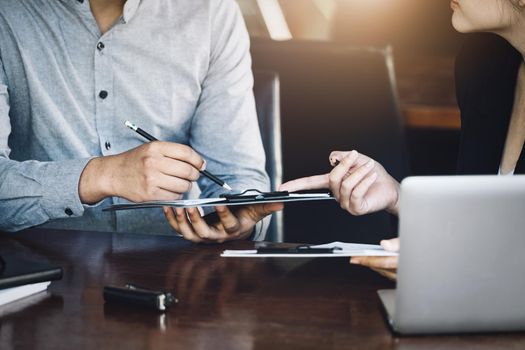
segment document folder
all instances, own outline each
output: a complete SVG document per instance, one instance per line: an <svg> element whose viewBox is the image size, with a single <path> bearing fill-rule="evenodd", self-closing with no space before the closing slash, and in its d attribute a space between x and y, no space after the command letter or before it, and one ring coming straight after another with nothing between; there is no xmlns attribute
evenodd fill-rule
<svg viewBox="0 0 525 350"><path fill-rule="evenodd" d="M258 190L250 189L238 194L224 194L217 198L194 199L173 201L154 201L135 203L115 204L103 210L108 211L113 211L133 209L153 208L166 206L171 207L189 208L194 207L231 206L269 203L282 202L280 203L293 202L318 201L321 200L332 200L334 199L329 192L319 193L290 193L286 191L276 192L262 192Z"/></svg>

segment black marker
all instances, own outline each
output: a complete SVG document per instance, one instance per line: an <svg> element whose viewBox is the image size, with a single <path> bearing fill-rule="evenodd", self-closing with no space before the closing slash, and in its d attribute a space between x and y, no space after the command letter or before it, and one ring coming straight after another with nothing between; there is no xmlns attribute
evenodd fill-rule
<svg viewBox="0 0 525 350"><path fill-rule="evenodd" d="M171 293L158 290L153 290L142 287L139 287L129 284L124 287L105 286L103 290L103 298L108 303L117 303L125 305L130 305L147 308L159 311L164 311L169 307L177 303L178 301Z"/></svg>

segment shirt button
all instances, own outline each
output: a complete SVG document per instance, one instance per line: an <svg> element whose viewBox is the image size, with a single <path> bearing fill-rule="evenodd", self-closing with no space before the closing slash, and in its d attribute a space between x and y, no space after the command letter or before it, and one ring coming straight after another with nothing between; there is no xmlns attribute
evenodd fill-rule
<svg viewBox="0 0 525 350"><path fill-rule="evenodd" d="M73 215L73 211L69 208L66 208L64 211L66 215L71 216Z"/></svg>
<svg viewBox="0 0 525 350"><path fill-rule="evenodd" d="M111 148L111 143L107 141L106 140L105 145L106 150L110 150Z"/></svg>
<svg viewBox="0 0 525 350"><path fill-rule="evenodd" d="M103 90L99 92L99 97L102 99L106 99L108 96L108 92L104 90Z"/></svg>
<svg viewBox="0 0 525 350"><path fill-rule="evenodd" d="M103 42L98 42L97 47L98 50L101 51L105 48L105 46Z"/></svg>

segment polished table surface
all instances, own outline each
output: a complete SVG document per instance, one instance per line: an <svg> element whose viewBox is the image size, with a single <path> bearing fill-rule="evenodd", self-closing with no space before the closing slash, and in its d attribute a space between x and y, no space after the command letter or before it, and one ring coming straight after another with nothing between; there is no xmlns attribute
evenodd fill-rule
<svg viewBox="0 0 525 350"><path fill-rule="evenodd" d="M215 246L192 245L176 237L47 230L34 230L13 234L0 233L0 255L12 255L60 264L64 269L64 279L52 283L48 292L0 308L0 349L283 349L525 349L525 333L455 336L395 337L385 322L376 289L391 288L395 285L366 269L349 265L347 258L289 260L283 259L254 259L222 258L218 255L224 249L243 249L253 247L252 242L238 242ZM181 302L164 314L131 308L103 304L102 291L103 285L123 285L128 282L173 291Z"/></svg>

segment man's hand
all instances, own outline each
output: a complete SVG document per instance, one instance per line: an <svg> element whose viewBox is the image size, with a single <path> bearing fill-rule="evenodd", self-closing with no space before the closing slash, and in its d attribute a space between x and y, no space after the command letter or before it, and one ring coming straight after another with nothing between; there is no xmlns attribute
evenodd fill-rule
<svg viewBox="0 0 525 350"><path fill-rule="evenodd" d="M135 202L155 200L174 200L181 199L183 194L191 188L192 182L200 178L199 170L203 170L206 162L192 149L188 146L174 143L156 141L141 146L118 155L96 158L90 161L82 173L79 183L79 193L82 203L93 204L107 197L116 196Z"/></svg>
<svg viewBox="0 0 525 350"><path fill-rule="evenodd" d="M397 276L398 259L397 255L392 257L355 257L351 258L350 263L360 265L366 266L386 277L392 280L396 280ZM399 252L400 242L399 237L394 239L381 241L381 244L386 251Z"/></svg>
<svg viewBox="0 0 525 350"><path fill-rule="evenodd" d="M219 206L215 208L217 211L203 218L197 208L174 208L164 207L164 213L170 225L186 239L196 243L221 243L232 240L238 240L247 238L252 232L256 223L272 213L283 209L283 203L269 203L267 204L262 204L238 207L234 212L225 206ZM212 217L218 217L215 219L209 219Z"/></svg>
<svg viewBox="0 0 525 350"><path fill-rule="evenodd" d="M294 180L281 185L280 190L293 192L294 191L316 189L329 189L343 209L354 215L362 215L386 209L393 214L398 214L399 183L389 175L383 167L372 159L356 151L346 152L335 151L330 156L330 162L334 168L329 174L315 176Z"/></svg>

